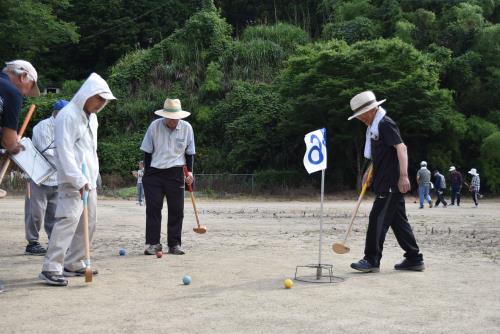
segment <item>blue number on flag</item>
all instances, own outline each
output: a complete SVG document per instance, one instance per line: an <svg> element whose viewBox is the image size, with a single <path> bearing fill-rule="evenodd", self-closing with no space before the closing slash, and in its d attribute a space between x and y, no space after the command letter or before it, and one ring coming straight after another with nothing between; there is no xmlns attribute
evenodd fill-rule
<svg viewBox="0 0 500 334"><path fill-rule="evenodd" d="M310 150L308 155L308 159L310 163L317 165L322 163L324 157L322 153L322 142L314 133L311 137L310 141L312 144L316 138L318 145L313 145ZM313 151L318 151L318 159L314 161L312 155Z"/></svg>

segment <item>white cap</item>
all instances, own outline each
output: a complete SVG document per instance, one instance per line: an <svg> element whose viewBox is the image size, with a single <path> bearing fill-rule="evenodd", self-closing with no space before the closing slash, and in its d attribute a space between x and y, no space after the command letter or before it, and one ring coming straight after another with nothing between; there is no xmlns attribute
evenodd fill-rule
<svg viewBox="0 0 500 334"><path fill-rule="evenodd" d="M423 167L426 167L427 166L427 162L425 161L423 161L419 164Z"/></svg>
<svg viewBox="0 0 500 334"><path fill-rule="evenodd" d="M452 165L449 169L450 173L452 171L454 171L457 169L453 166Z"/></svg>
<svg viewBox="0 0 500 334"><path fill-rule="evenodd" d="M40 95L40 91L38 87L37 82L38 77L37 72L31 63L27 61L23 60L14 60L12 61L6 62L6 66L23 71L28 74L27 75L29 80L34 82L33 88L32 88L28 94L28 96L35 97L41 96Z"/></svg>

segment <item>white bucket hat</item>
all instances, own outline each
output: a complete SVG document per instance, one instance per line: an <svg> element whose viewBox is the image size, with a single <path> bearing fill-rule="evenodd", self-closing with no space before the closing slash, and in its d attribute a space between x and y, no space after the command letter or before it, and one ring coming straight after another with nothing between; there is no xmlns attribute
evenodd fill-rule
<svg viewBox="0 0 500 334"><path fill-rule="evenodd" d="M157 110L154 113L159 116L166 118L173 119L181 119L189 116L190 112L182 110L181 103L179 99L171 99L167 98L164 103L164 105L163 109Z"/></svg>
<svg viewBox="0 0 500 334"><path fill-rule="evenodd" d="M476 168L471 168L471 169L468 173L475 176L478 175Z"/></svg>
<svg viewBox="0 0 500 334"><path fill-rule="evenodd" d="M38 77L36 69L33 66L30 62L23 60L15 60L7 62L6 61L6 66L20 70L26 73L29 79L29 80L34 82L34 84L32 88L28 94L28 96L32 97L36 97L40 96L40 91L37 82Z"/></svg>
<svg viewBox="0 0 500 334"><path fill-rule="evenodd" d="M386 99L379 101L376 100L375 94L371 91L367 91L360 93L353 97L350 101L350 106L354 114L347 119L350 120L380 105L386 101Z"/></svg>
<svg viewBox="0 0 500 334"><path fill-rule="evenodd" d="M455 166L451 166L449 169L450 173L452 171L454 171L456 170Z"/></svg>

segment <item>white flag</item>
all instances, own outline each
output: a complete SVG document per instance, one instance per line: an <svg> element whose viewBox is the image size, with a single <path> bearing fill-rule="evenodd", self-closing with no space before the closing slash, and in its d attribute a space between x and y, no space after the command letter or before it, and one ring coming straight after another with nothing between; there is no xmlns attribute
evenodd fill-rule
<svg viewBox="0 0 500 334"><path fill-rule="evenodd" d="M304 139L306 144L306 151L303 159L304 165L309 174L321 170L328 168L327 167L326 137L326 130L327 129L324 128L311 132L305 135Z"/></svg>

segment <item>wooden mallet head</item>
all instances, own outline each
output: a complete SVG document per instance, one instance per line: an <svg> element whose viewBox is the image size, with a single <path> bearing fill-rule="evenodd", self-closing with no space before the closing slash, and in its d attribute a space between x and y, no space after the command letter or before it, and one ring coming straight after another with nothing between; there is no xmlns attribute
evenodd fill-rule
<svg viewBox="0 0 500 334"><path fill-rule="evenodd" d="M344 254L349 252L350 250L351 249L344 244L338 243L334 243L332 246L333 251L338 254Z"/></svg>

